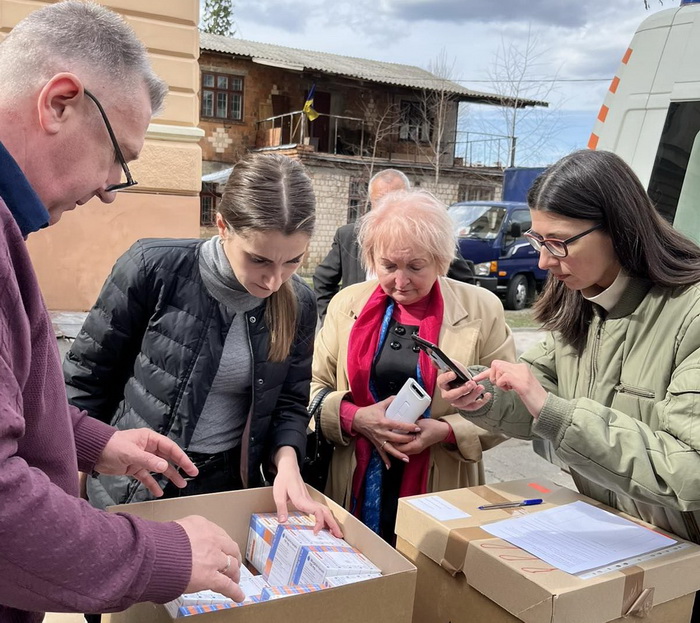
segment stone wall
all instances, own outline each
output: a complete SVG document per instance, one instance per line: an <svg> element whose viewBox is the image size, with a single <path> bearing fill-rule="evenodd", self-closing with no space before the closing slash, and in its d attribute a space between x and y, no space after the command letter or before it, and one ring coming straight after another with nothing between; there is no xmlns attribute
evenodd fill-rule
<svg viewBox="0 0 700 623"><path fill-rule="evenodd" d="M311 275L319 262L324 258L331 246L336 229L347 223L351 179L356 178L369 177L367 164L360 162L349 162L339 159L335 162L317 158L312 154L302 152L299 156L312 179L317 202L316 231L300 273L306 275ZM499 199L502 180L502 172L498 171L489 172L488 176L468 169L443 172L439 183L435 186L434 173L430 170L422 170L415 167L404 170L414 187L419 187L435 194L437 198L448 206L458 201L459 185L468 184L487 185L493 188L494 199ZM397 164L384 162L381 167L375 165L374 173Z"/></svg>
<svg viewBox="0 0 700 623"><path fill-rule="evenodd" d="M312 273L316 266L326 255L330 249L334 235L338 227L347 223L347 218L350 182L353 172L339 167L314 165L307 162L307 170L312 180L316 197L316 230L301 272L306 273Z"/></svg>

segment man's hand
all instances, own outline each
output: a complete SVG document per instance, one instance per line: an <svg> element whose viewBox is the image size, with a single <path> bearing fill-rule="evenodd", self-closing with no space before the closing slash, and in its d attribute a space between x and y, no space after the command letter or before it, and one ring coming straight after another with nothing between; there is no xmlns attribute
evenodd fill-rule
<svg viewBox="0 0 700 623"><path fill-rule="evenodd" d="M240 576L241 555L239 547L226 533L222 528L200 516L189 516L177 521L185 530L190 541L192 552L192 572L190 581L185 592L190 593L206 590L213 590L239 602L243 601L245 595L239 586Z"/></svg>
<svg viewBox="0 0 700 623"><path fill-rule="evenodd" d="M179 446L169 439L149 429L142 428L115 432L105 446L95 466L97 472L109 475L129 475L143 483L154 496L159 497L164 493L150 473L162 473L178 487L183 488L187 483L177 471L176 466L182 469L190 476L197 476L198 470Z"/></svg>

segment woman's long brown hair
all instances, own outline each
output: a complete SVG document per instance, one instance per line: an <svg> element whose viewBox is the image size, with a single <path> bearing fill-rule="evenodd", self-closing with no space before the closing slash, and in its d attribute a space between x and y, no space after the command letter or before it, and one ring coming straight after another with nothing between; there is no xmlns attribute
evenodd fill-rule
<svg viewBox="0 0 700 623"><path fill-rule="evenodd" d="M315 199L310 179L299 162L281 154L249 154L236 164L227 184L218 210L227 226L242 237L252 232L280 232L286 235L302 232L312 236L315 224ZM271 361L282 361L289 355L296 331L298 311L294 286L291 279L282 284L279 290L270 296L266 308L265 319L270 331L270 346L269 357Z"/></svg>
<svg viewBox="0 0 700 623"><path fill-rule="evenodd" d="M700 247L677 231L659 215L638 178L629 166L618 156L610 152L582 150L565 156L536 179L528 195L529 209L547 211L569 218L588 220L603 224L603 231L609 235L619 262L628 275L649 280L655 285L671 288L700 282ZM586 345L588 329L594 313L593 305L578 291L569 290L566 285L550 276L535 307L535 317L546 329L558 332L565 342L581 353Z"/></svg>

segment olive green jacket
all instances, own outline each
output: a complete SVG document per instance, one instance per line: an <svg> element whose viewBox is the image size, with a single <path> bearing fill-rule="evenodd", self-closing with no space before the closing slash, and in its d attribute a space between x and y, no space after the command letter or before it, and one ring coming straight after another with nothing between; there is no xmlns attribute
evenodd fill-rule
<svg viewBox="0 0 700 623"><path fill-rule="evenodd" d="M324 386L335 390L327 395L322 406L321 425L324 435L336 444L325 494L349 509L353 474L356 465L354 437L343 434L340 423L340 403L350 393L347 372L348 340L353 325L378 283L376 279L345 288L332 298L323 327L316 337L311 390L312 399ZM515 360L514 338L505 322L502 304L493 294L478 287L440 277L440 286L444 304L443 323L439 334L438 345L450 357L467 365L475 363L488 366L493 359ZM441 398L440 391L436 387L431 405L431 417L449 422L454 432L457 444L437 444L432 446L428 490L435 491L484 484L482 452L505 440L504 435L488 432L460 416L455 409Z"/></svg>
<svg viewBox="0 0 700 623"><path fill-rule="evenodd" d="M536 435L551 441L558 457L571 468L572 476L581 493L700 544L700 329L700 287L661 288L633 278L620 300L607 315L597 314L590 325L586 347L581 356L550 332L543 342L521 356L550 395L535 422L514 393L497 390L491 404L475 414L462 413L480 425L523 439Z"/></svg>

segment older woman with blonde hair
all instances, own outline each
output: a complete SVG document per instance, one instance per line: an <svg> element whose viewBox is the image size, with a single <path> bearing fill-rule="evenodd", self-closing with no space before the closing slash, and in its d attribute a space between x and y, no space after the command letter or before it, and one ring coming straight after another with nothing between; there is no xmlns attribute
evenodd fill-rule
<svg viewBox="0 0 700 623"><path fill-rule="evenodd" d="M335 444L326 493L347 508L388 541L392 542L398 497L483 483L482 451L499 443L504 437L488 433L461 417L436 391L437 371L411 338L414 333L440 347L450 358L485 365L495 359L514 360L514 345L499 299L483 289L444 277L457 248L453 225L444 205L426 191L414 190L389 193L360 221L358 237L365 266L376 274L378 278L346 288L333 298L323 327L317 337L313 362L312 397L328 389L321 408L321 427L325 436ZM433 401L414 425L386 419L385 410L408 378L416 379Z"/></svg>

